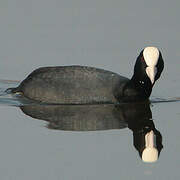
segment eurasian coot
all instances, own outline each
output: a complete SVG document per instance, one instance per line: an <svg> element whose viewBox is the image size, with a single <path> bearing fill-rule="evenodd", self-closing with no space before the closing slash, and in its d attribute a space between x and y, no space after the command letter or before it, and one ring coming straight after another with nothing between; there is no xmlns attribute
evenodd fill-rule
<svg viewBox="0 0 180 180"><path fill-rule="evenodd" d="M19 86L11 89L11 92L16 93L21 93L24 97L40 102L54 104L91 104L112 103L127 102L138 101L142 101L148 99L151 93L155 81L159 78L164 67L164 64L161 53L156 47L146 47L140 54L137 58L134 69L134 73L131 79L129 79L113 72L91 67L81 66L68 66L48 67L44 67L37 69L30 74L25 80L23 80Z"/></svg>

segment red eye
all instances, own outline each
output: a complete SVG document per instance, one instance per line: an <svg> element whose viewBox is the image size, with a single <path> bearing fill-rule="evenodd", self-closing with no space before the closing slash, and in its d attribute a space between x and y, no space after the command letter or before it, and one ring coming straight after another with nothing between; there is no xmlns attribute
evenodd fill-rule
<svg viewBox="0 0 180 180"><path fill-rule="evenodd" d="M144 57L142 55L141 60L142 61L144 61Z"/></svg>

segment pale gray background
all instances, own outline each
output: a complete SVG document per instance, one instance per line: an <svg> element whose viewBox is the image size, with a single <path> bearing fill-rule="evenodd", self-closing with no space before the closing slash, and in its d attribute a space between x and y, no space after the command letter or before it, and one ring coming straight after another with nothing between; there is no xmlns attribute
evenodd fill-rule
<svg viewBox="0 0 180 180"><path fill-rule="evenodd" d="M41 66L67 65L76 64L93 66L113 71L129 77L132 75L133 68L135 60L140 51L146 46L153 45L159 47L162 51L165 62L165 69L163 75L156 85L153 91L152 97L176 97L180 96L179 89L180 74L179 69L180 50L179 46L180 38L180 0L153 0L149 1L139 0L62 0L0 0L0 79L5 79L22 80L33 70ZM153 115L157 127L162 133L164 140L163 142L164 146L159 161L154 164L145 164L141 162L132 144L132 133L127 129L101 132L75 133L49 130L44 127L45 123L41 121L37 121L22 114L18 108L5 106L0 106L1 119L0 123L0 179L7 180L41 179L45 180L68 179L86 180L93 179L155 179L179 179L180 158L179 160L180 145L179 140L173 139L179 136L179 122L180 118L179 109L179 103L178 103L156 104L152 107Z"/></svg>

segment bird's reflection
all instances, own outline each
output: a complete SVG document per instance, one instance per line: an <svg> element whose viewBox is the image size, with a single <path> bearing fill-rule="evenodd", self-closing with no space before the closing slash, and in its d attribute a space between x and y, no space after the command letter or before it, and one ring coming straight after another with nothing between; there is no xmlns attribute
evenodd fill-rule
<svg viewBox="0 0 180 180"><path fill-rule="evenodd" d="M132 130L133 132L133 142L135 147L138 151L140 156L144 162L153 162L157 161L158 158L163 147L162 142L162 137L160 133L155 127L154 123L152 119L151 112L150 108L147 105L147 111L144 111L144 113L149 113L149 116L147 116L147 114L142 115L139 119L135 118L133 119L127 118L128 128Z"/></svg>
<svg viewBox="0 0 180 180"><path fill-rule="evenodd" d="M131 103L133 104L109 105L61 105L29 105L20 107L25 114L34 118L43 120L48 121L47 127L51 129L65 130L72 131L89 131L115 129L120 129L128 127L133 133L133 139L134 145L143 161L146 162L155 162L158 158L161 151L163 147L162 142L162 137L159 131L156 129L152 119L152 114L148 103Z"/></svg>

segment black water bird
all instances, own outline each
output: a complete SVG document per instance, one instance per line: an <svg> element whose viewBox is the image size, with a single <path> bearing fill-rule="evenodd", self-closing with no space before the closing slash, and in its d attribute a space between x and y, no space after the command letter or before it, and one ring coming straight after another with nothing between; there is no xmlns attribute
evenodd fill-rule
<svg viewBox="0 0 180 180"><path fill-rule="evenodd" d="M131 79L124 77L110 71L105 70L92 67L80 66L68 66L48 67L44 67L37 69L30 74L26 79L22 81L18 87L10 89L10 92L22 94L24 97L40 102L44 103L57 104L96 104L113 103L139 101L143 101L149 98L155 81L159 78L164 67L164 64L161 53L156 47L146 47L140 54L137 58L134 69L134 73Z"/></svg>

